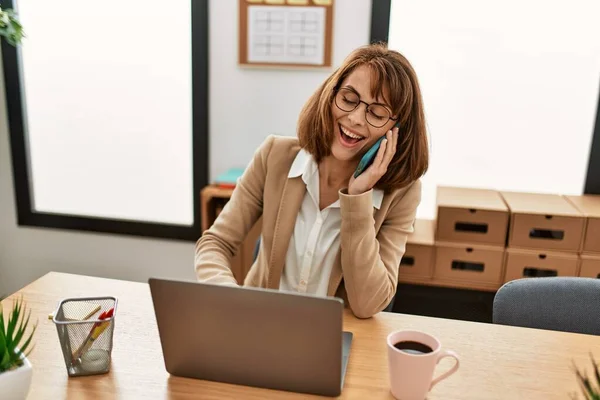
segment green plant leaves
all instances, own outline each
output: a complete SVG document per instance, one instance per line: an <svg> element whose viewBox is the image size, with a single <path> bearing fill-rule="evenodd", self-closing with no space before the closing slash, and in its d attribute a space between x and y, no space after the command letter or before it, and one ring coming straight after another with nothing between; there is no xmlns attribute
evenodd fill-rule
<svg viewBox="0 0 600 400"><path fill-rule="evenodd" d="M16 15L12 9L2 10L0 7L0 37L4 37L7 41L11 45L15 46L20 43L23 37L25 37L24 33L23 28Z"/></svg>
<svg viewBox="0 0 600 400"><path fill-rule="evenodd" d="M25 333L30 324L31 310L27 312L22 298L14 301L12 309L8 315L8 319L6 322L3 309L0 305L0 373L13 369L22 365L22 357L28 355L31 349L27 352L37 328L37 322L33 327L30 333L24 343L21 343L26 336Z"/></svg>
<svg viewBox="0 0 600 400"><path fill-rule="evenodd" d="M594 376L596 380L595 385L588 376L583 374L575 367L575 372L582 392L586 400L600 400L600 374L598 365L595 361L591 353L590 356L594 370Z"/></svg>

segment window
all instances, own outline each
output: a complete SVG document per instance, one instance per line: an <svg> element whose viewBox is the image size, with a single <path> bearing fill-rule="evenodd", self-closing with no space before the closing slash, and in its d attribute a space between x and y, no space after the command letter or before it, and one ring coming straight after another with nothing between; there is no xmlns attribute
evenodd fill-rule
<svg viewBox="0 0 600 400"><path fill-rule="evenodd" d="M64 0L59 7L51 2L0 0L2 8L17 8L27 36L19 50L3 42L2 47L18 218L19 225L24 225L193 240L200 236L200 214L199 191L208 182L208 1L175 2L165 9L164 4L155 0L125 0L119 3L118 12L113 7L74 0Z"/></svg>
<svg viewBox="0 0 600 400"><path fill-rule="evenodd" d="M373 3L372 41L382 40L405 55L414 66L420 81L431 142L431 168L423 179L423 199L416 216L429 219L435 217L435 187L442 185L567 194L600 193L600 130L598 100L600 84L600 28L596 17L600 11L600 3L593 0L580 0L567 5L536 0L524 3L514 0L493 4L467 0L449 3L441 0L420 1L394 0Z"/></svg>

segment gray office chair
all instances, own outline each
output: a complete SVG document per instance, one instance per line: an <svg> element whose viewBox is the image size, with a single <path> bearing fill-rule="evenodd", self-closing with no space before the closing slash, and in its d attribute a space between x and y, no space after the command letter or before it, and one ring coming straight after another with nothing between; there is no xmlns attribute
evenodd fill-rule
<svg viewBox="0 0 600 400"><path fill-rule="evenodd" d="M495 295L493 306L493 322L499 324L596 335L600 335L600 279L569 277L546 277L542 278L528 278L511 281L503 285Z"/></svg>
<svg viewBox="0 0 600 400"><path fill-rule="evenodd" d="M253 255L253 260L255 261L258 255L260 247L260 237L259 237L256 243ZM395 296L394 296L391 301L389 305L382 311L391 312L392 313L395 300Z"/></svg>

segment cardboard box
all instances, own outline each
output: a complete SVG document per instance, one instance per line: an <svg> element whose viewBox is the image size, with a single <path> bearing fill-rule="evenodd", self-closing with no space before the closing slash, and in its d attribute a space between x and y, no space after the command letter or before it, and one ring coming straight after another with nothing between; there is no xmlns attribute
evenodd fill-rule
<svg viewBox="0 0 600 400"><path fill-rule="evenodd" d="M508 248L507 252L504 282L506 282L517 279L531 277L570 276L577 276L579 261L578 256L574 254L566 253L518 249L514 249Z"/></svg>
<svg viewBox="0 0 600 400"><path fill-rule="evenodd" d="M586 227L581 251L585 253L600 253L600 195L585 195L581 196L565 196L586 218Z"/></svg>
<svg viewBox="0 0 600 400"><path fill-rule="evenodd" d="M581 277L600 278L600 256L594 255L582 254L580 257L580 269L579 276Z"/></svg>
<svg viewBox="0 0 600 400"><path fill-rule="evenodd" d="M414 231L408 238L406 247L406 251L401 261L399 271L399 282L412 282L411 278L417 277L420 278L431 279L433 274L433 265L435 252L434 243L434 236L435 222L431 220L422 220L416 219L414 227Z"/></svg>
<svg viewBox="0 0 600 400"><path fill-rule="evenodd" d="M499 287L502 282L504 259L504 248L491 246L468 244L461 244L446 242L436 242L436 249L434 275L434 280L469 282L473 288L478 288L481 283L489 288L490 286Z"/></svg>
<svg viewBox="0 0 600 400"><path fill-rule="evenodd" d="M436 240L444 242L477 243L504 246L506 241L509 217L509 210L499 192L491 190L444 187L437 187L437 219Z"/></svg>
<svg viewBox="0 0 600 400"><path fill-rule="evenodd" d="M511 212L508 247L515 248L556 250L566 252L578 252L582 244L585 221L585 217L564 197L553 194L542 194L507 192L501 192Z"/></svg>

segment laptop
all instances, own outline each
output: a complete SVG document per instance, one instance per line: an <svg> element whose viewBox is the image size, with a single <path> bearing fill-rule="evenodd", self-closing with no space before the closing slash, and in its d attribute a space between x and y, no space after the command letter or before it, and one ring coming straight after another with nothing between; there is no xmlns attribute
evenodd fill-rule
<svg viewBox="0 0 600 400"><path fill-rule="evenodd" d="M330 297L326 298L267 289L225 286L193 282L151 278L149 282L166 369L171 375L257 387L328 396L337 396L341 394L353 333L342 331L343 300Z"/></svg>

